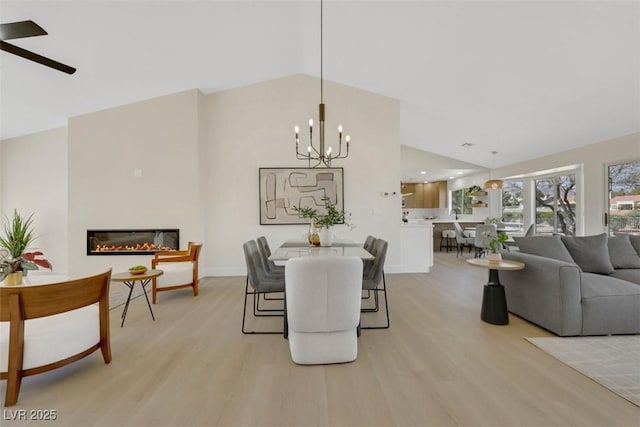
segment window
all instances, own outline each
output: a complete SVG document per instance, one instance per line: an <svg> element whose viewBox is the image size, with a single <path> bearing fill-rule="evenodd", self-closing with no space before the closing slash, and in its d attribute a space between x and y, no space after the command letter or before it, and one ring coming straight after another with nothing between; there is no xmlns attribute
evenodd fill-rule
<svg viewBox="0 0 640 427"><path fill-rule="evenodd" d="M457 210L458 214L472 214L472 209L470 206L472 202L472 198L466 194L469 189L463 188L462 189L451 191L451 206L452 210Z"/></svg>
<svg viewBox="0 0 640 427"><path fill-rule="evenodd" d="M535 190L536 212L535 214L536 234L554 234L575 235L576 223L576 185L575 174L569 175L562 175L535 180Z"/></svg>
<svg viewBox="0 0 640 427"><path fill-rule="evenodd" d="M640 160L608 166L608 219L607 223L609 232L614 233L636 233L640 232Z"/></svg>
<svg viewBox="0 0 640 427"><path fill-rule="evenodd" d="M502 194L502 219L504 223L510 227L519 228L521 233L523 230L523 213L524 209L523 202L523 193L524 181L505 181L503 185Z"/></svg>

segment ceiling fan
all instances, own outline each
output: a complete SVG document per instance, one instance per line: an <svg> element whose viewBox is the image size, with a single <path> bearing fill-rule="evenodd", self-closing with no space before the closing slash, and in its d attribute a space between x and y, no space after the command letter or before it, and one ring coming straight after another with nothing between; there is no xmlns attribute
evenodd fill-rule
<svg viewBox="0 0 640 427"><path fill-rule="evenodd" d="M72 74L76 72L76 68L74 68L38 54L27 50L6 42L6 40L39 36L48 34L44 29L31 20L2 24L0 24L0 49L13 54L41 64L63 72L68 74Z"/></svg>

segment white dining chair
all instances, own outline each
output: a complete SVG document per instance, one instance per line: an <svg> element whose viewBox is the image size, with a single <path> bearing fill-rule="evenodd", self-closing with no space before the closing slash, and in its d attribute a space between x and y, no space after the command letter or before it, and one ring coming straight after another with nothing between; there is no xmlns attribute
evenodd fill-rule
<svg viewBox="0 0 640 427"><path fill-rule="evenodd" d="M356 359L358 350L357 340L359 332L363 263L359 257L300 257L288 260L285 269L286 329L292 360L298 364L324 364L348 362Z"/></svg>

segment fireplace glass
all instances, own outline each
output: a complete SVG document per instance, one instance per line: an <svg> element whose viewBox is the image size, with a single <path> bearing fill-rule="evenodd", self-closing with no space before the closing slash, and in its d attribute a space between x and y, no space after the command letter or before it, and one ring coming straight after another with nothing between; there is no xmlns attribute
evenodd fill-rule
<svg viewBox="0 0 640 427"><path fill-rule="evenodd" d="M125 255L152 254L158 251L164 251L179 250L179 229L127 229L125 230L87 230L87 255Z"/></svg>

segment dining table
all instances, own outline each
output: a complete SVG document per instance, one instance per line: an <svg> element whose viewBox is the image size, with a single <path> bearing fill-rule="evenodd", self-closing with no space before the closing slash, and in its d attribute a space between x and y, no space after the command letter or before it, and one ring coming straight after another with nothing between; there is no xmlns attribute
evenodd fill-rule
<svg viewBox="0 0 640 427"><path fill-rule="evenodd" d="M360 258L364 261L370 261L376 258L363 248L362 244L350 242L342 241L333 242L332 246L310 246L309 242L305 240L299 240L287 240L281 245L269 256L269 260L276 262L286 261L292 258L301 257L345 256L355 256Z"/></svg>

